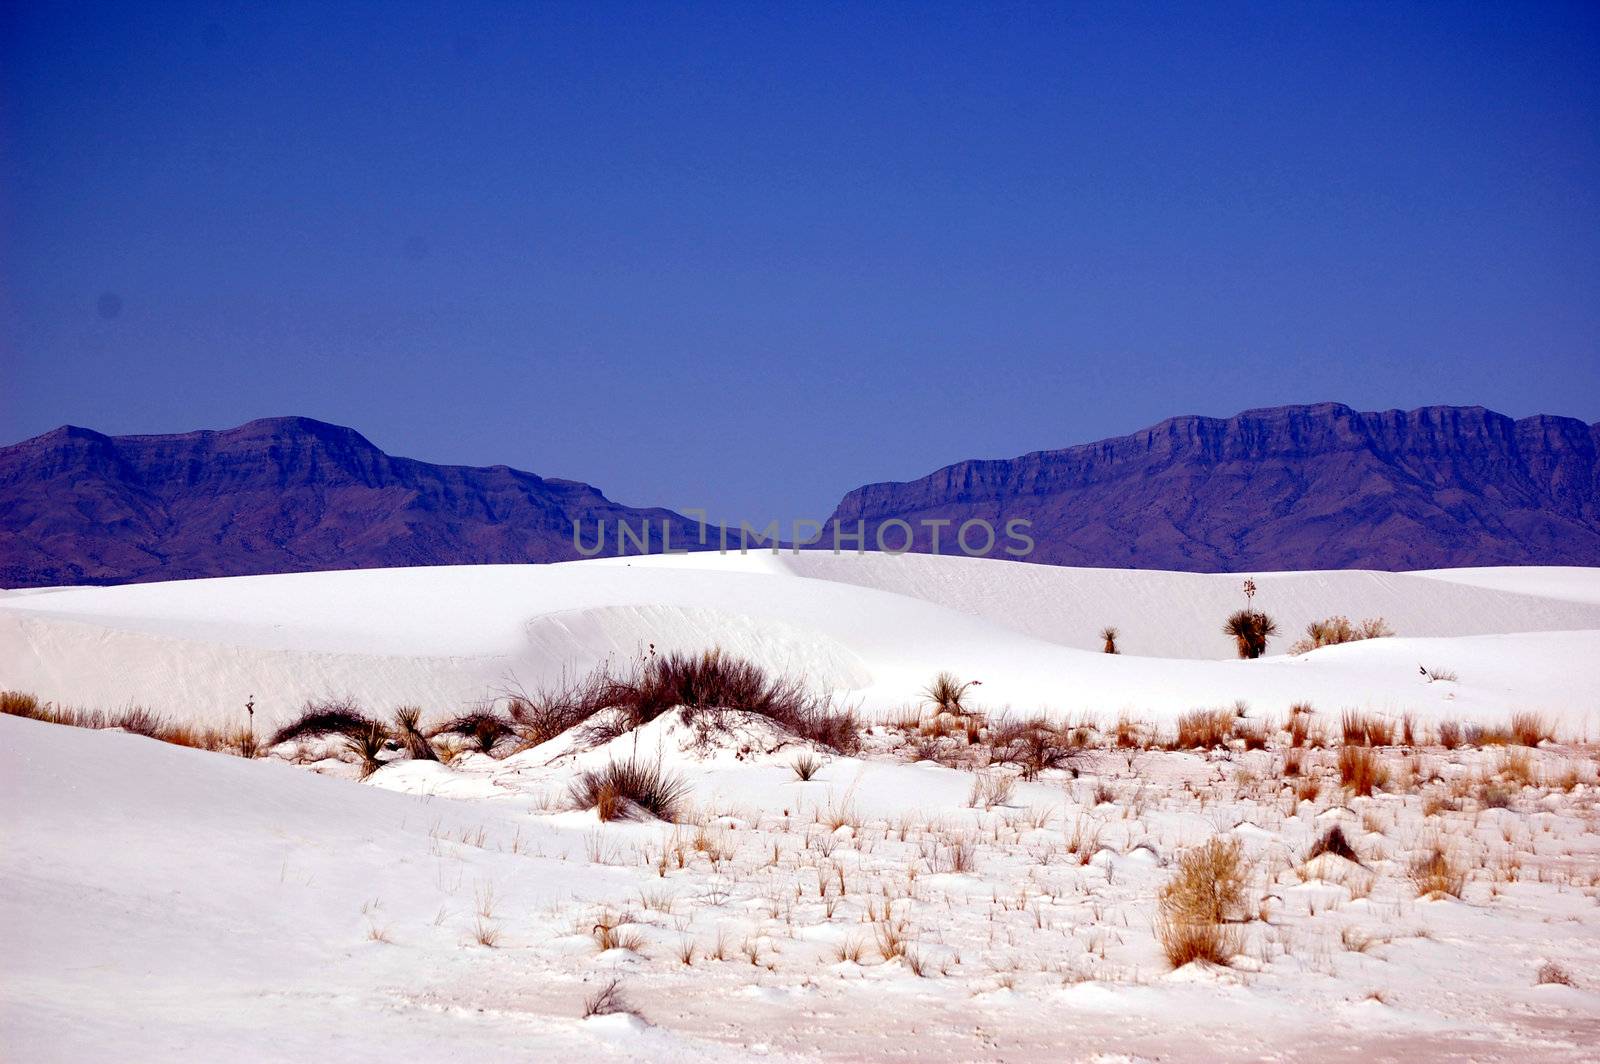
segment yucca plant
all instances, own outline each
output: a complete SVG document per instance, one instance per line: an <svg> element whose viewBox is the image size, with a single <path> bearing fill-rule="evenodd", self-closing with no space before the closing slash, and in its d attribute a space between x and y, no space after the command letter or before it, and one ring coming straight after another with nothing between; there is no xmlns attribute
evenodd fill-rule
<svg viewBox="0 0 1600 1064"><path fill-rule="evenodd" d="M362 779L369 776L383 765L378 756L384 751L389 738L383 727L375 722L370 722L364 726L352 730L344 734L344 745L359 758Z"/></svg>
<svg viewBox="0 0 1600 1064"><path fill-rule="evenodd" d="M1237 611L1230 615L1222 631L1235 639L1239 658L1244 659L1253 659L1261 657L1265 651L1268 639L1278 634L1276 623L1267 615L1259 611L1247 609Z"/></svg>
<svg viewBox="0 0 1600 1064"><path fill-rule="evenodd" d="M1108 626L1102 629L1100 635L1104 643L1103 651L1107 654L1118 654L1117 640L1119 635L1118 629L1113 626Z"/></svg>
<svg viewBox="0 0 1600 1064"><path fill-rule="evenodd" d="M939 712L959 715L966 712L963 702L966 692L972 687L981 685L981 681L968 681L963 683L951 672L941 671L923 691L925 699L934 705Z"/></svg>
<svg viewBox="0 0 1600 1064"><path fill-rule="evenodd" d="M438 757L430 742L420 729L421 708L416 706L401 706L394 712L397 734L414 760L438 761Z"/></svg>

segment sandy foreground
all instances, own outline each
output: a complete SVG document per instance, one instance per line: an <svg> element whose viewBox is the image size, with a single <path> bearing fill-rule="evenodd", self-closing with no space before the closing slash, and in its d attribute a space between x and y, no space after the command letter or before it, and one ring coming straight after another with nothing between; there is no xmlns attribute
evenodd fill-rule
<svg viewBox="0 0 1600 1064"><path fill-rule="evenodd" d="M852 699L869 725L854 756L819 751L811 780L796 768L813 751L759 717L674 711L598 746L569 733L516 753L461 753L450 764L394 759L364 779L337 742L249 760L128 735L0 716L0 1052L7 1060L576 1059L1240 1060L1589 1060L1600 1038L1600 819L1593 726L1600 693L1600 580L1589 570L1469 571L1434 574L1271 574L1257 599L1293 633L1301 616L1384 614L1400 636L1241 663L1200 628L1233 606L1235 578L1045 569L951 559L783 560L690 558L647 563L390 571L14 594L0 599L0 687L91 705L142 703L220 721L255 693L264 727L333 687L386 714L400 698L453 709L509 675L522 683L638 651L638 642L725 647ZM1171 964L1160 932L1161 894L1207 841L1236 845L1243 885L1226 918L1227 964ZM687 787L678 821L602 821L568 799L580 774L629 758L658 763ZM1009 761L996 744L1008 713L1043 711L1068 748L1042 767ZM1383 778L1368 796L1343 781L1345 711L1388 721L1395 735L1362 750ZM941 667L984 678L971 720L916 709L917 691ZM1230 738L1172 749L1178 715L1204 705L1225 709ZM1514 711L1537 712L1555 736L1530 747L1492 734ZM1129 653L1094 653L1095 617L1122 627ZM1487 724L1491 735L1446 749L1440 723ZM1285 730L1292 701L1312 706L1305 742ZM583 1017L613 980L624 1008ZM1336 826L1352 852L1310 856ZM1459 680L1421 678L1418 660Z"/></svg>

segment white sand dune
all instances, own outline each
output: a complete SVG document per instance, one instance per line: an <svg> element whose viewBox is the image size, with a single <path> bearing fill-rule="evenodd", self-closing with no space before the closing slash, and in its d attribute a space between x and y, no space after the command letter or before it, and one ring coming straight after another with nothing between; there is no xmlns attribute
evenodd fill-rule
<svg viewBox="0 0 1600 1064"><path fill-rule="evenodd" d="M1593 727L1600 704L1600 675L1582 663L1600 660L1600 571L1544 568L1402 574L1353 571L1257 574L1257 605L1275 615L1284 633L1272 649L1282 652L1308 620L1334 614L1386 617L1400 637L1248 662L1233 660L1221 619L1242 603L1241 576L1048 567L944 556L695 555L543 565L442 567L301 574L69 589L0 596L0 685L68 703L108 708L135 704L202 721L235 720L252 694L264 723L285 717L306 699L347 694L378 708L417 702L433 713L451 712L512 686L537 687L608 660L625 661L652 643L660 650L722 646L882 711L910 701L935 670L982 680L981 701L992 707L1168 717L1187 708L1242 699L1271 710L1298 700L1473 719L1525 708L1552 713L1577 733ZM1099 654L1098 631L1107 623L1122 630L1123 655ZM1455 670L1459 683L1431 683L1419 672L1422 666Z"/></svg>

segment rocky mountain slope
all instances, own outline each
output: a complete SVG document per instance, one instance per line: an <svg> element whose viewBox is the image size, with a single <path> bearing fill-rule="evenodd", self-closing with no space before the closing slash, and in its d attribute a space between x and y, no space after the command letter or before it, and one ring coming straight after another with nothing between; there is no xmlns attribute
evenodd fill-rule
<svg viewBox="0 0 1600 1064"><path fill-rule="evenodd" d="M909 483L872 484L848 493L831 516L852 531L862 521L872 544L878 525L899 519L917 531L913 550L931 549L928 521L945 521L939 553L958 553L952 531L971 519L1031 521L1032 562L1196 571L1363 568L1394 570L1499 564L1600 565L1600 427L1550 415L1514 420L1481 408L1436 407L1365 414L1335 403L1248 411L1232 418L1178 417L1130 436L1007 460L964 461ZM302 418L275 418L223 431L116 437L69 426L0 450L0 587L21 587L408 565L554 561L573 558L572 521L583 520L589 546L597 520L605 519L613 555L617 520L652 528L649 549L659 549L662 519L673 520L675 547L696 546L694 524L669 510L623 507L585 483L540 477L506 467L443 466L385 454L354 430ZM904 533L890 528L886 542L898 548Z"/></svg>
<svg viewBox="0 0 1600 1064"><path fill-rule="evenodd" d="M929 521L948 520L939 553L958 553L949 530L977 517L1001 528L1008 519L1029 519L1036 546L1027 560L1054 564L1200 571L1365 568L1393 570L1507 564L1600 565L1600 428L1567 417L1537 416L1517 420L1474 406L1363 413L1336 403L1251 410L1230 418L1177 417L1129 436L1011 459L962 461L911 483L870 484L847 494L831 517L853 529L859 520L871 531L892 518L907 521L918 533L914 550L930 549ZM886 540L897 547L904 531L889 529Z"/></svg>
<svg viewBox="0 0 1600 1064"><path fill-rule="evenodd" d="M574 558L573 520L582 518L586 547L593 545L597 520L605 518L610 538L620 517L637 531L648 518L655 548L663 518L673 519L675 538L694 525L668 510L622 507L588 484L540 477L503 466L480 468L438 465L387 455L354 430L299 417L257 420L234 429L166 435L112 437L69 426L0 450L0 587L105 583L282 572L458 563L539 562Z"/></svg>

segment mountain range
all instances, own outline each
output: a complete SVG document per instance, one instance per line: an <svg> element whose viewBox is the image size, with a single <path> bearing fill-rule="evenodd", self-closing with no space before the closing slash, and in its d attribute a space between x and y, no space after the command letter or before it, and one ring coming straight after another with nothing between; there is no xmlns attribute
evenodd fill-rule
<svg viewBox="0 0 1600 1064"><path fill-rule="evenodd" d="M913 482L869 484L846 493L831 517L850 530L904 521L914 531L913 550L931 548L930 522L947 522L940 552L957 553L950 530L969 520L1031 522L1032 563L1206 571L1361 568L1394 570L1500 564L1600 565L1600 425L1546 415L1515 420L1476 406L1365 413L1327 403L1251 410L1229 418L1176 417L1132 435L1009 459L958 462ZM573 521L582 520L585 546L592 548L598 520L650 528L647 550L660 550L662 521L673 522L674 547L695 546L692 521L669 510L616 504L591 485L498 467L447 466L387 455L356 431L305 418L261 419L230 430L114 437L70 425L0 450L0 587L22 587L409 565L555 561L574 558ZM885 535L895 549L906 538L898 525Z"/></svg>

